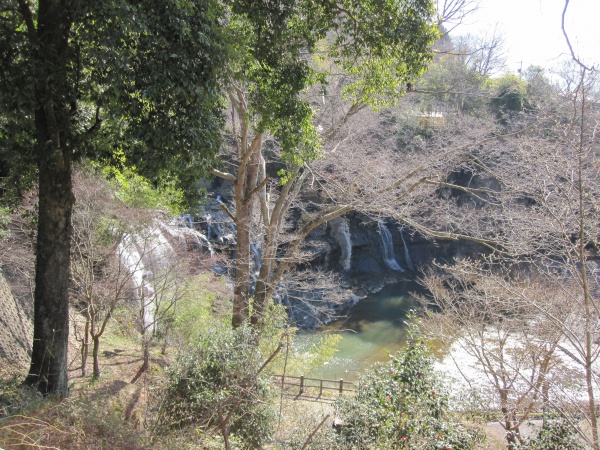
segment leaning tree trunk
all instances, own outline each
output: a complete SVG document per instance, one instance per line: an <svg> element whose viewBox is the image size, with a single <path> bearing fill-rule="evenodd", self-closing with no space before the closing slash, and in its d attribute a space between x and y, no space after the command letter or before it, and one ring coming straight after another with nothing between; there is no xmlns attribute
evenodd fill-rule
<svg viewBox="0 0 600 450"><path fill-rule="evenodd" d="M242 162L238 171L238 177L235 185L236 223L237 234L236 243L235 272L234 301L232 319L232 327L238 327L248 320L250 312L250 282L252 265L251 256L251 234L255 212L258 177L260 169L259 161L262 142L262 138L259 133L254 139L252 144L248 145L246 137L242 139L241 148L245 150L242 154Z"/></svg>

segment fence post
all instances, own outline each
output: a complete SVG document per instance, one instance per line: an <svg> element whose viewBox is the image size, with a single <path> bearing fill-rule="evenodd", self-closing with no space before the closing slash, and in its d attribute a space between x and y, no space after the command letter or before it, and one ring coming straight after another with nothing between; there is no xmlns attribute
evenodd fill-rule
<svg viewBox="0 0 600 450"><path fill-rule="evenodd" d="M343 389L344 381L345 380L341 379L339 381L339 394L341 395L343 393Z"/></svg>
<svg viewBox="0 0 600 450"><path fill-rule="evenodd" d="M300 386L299 395L302 395L304 391L304 375L300 376Z"/></svg>
<svg viewBox="0 0 600 450"><path fill-rule="evenodd" d="M323 396L322 395L323 389L323 379L320 380L320 384L319 397Z"/></svg>

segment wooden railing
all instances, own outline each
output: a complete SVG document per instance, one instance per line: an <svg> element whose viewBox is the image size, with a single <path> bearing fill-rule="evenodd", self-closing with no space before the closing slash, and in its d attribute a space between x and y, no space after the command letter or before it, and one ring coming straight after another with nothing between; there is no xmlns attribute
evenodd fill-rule
<svg viewBox="0 0 600 450"><path fill-rule="evenodd" d="M344 392L349 393L353 393L356 391L354 383L342 379L336 380L332 380L316 378L312 378L303 376L279 375L272 375L273 384L280 386L286 394L294 396L298 398L302 396L312 399L326 399L333 400L332 395L342 395Z"/></svg>

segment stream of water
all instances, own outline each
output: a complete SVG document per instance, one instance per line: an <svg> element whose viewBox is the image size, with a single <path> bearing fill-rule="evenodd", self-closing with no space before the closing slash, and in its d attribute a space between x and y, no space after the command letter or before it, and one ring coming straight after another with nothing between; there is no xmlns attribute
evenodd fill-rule
<svg viewBox="0 0 600 450"><path fill-rule="evenodd" d="M394 353L401 349L405 343L405 326L404 321L409 310L415 306L415 299L409 294L420 290L418 283L406 281L402 283L387 286L379 292L371 295L362 300L350 310L347 317L329 324L315 332L303 333L297 337L300 345L307 342L324 333L339 333L341 337L337 351L333 358L316 371L305 375L321 378L354 381L357 373L379 361L387 361L388 353Z"/></svg>

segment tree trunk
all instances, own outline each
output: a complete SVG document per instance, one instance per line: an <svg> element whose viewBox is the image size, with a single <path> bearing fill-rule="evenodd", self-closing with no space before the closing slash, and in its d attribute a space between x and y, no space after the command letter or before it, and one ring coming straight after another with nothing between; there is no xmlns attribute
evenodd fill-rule
<svg viewBox="0 0 600 450"><path fill-rule="evenodd" d="M232 323L233 328L240 326L249 318L249 300L250 272L251 268L250 263L251 239L250 234L250 226L251 216L248 212L248 208L243 205L243 201L238 201L236 208L236 223L237 233L236 240L235 273L234 300L233 306Z"/></svg>
<svg viewBox="0 0 600 450"><path fill-rule="evenodd" d="M89 314L87 318L86 316L86 321L82 341L81 355L82 367L82 377L85 377L87 374L87 360L89 352L89 348L90 326Z"/></svg>
<svg viewBox="0 0 600 450"><path fill-rule="evenodd" d="M68 142L71 136L70 112L72 104L76 104L67 69L69 62L70 13L64 3L50 0L39 0L37 19L35 22L26 1L20 5L32 43L33 79L35 86L36 109L35 114L36 143L35 150L39 173L39 207L36 255L36 284L34 298L34 339L29 373L24 383L34 386L43 394L54 393L64 397L68 394L67 357L69 317L68 311L71 226L71 214L74 201L72 192L71 171L72 152Z"/></svg>
<svg viewBox="0 0 600 450"><path fill-rule="evenodd" d="M268 234L266 238L265 251L262 264L256 284L254 295L253 311L251 318L251 324L259 329L261 329L263 325L264 313L272 292L269 285L272 272L273 261L275 260L276 254L276 246L269 240L273 237Z"/></svg>
<svg viewBox="0 0 600 450"><path fill-rule="evenodd" d="M61 396L67 396L67 368L69 285L71 222L72 203L70 154L56 147L40 166L39 185L39 208L36 267L36 284L34 298L34 339L29 374L24 382L35 387L44 394L53 392Z"/></svg>
<svg viewBox="0 0 600 450"><path fill-rule="evenodd" d="M143 360L142 369L140 370L144 371L148 370L150 366L149 359L150 361L150 353L149 348L150 344L149 339L144 339L143 344Z"/></svg>
<svg viewBox="0 0 600 450"><path fill-rule="evenodd" d="M100 379L101 373L99 363L99 354L100 336L96 335L97 336L93 336L93 379L96 380Z"/></svg>
<svg viewBox="0 0 600 450"><path fill-rule="evenodd" d="M255 199L260 163L261 139L259 135L253 145L246 151L252 153L247 157L248 163L241 165L235 189L236 203L236 220L237 236L236 247L234 301L232 319L232 327L238 327L249 318L250 308L251 248L251 234L253 223L253 214L256 203ZM245 142L241 148L247 148Z"/></svg>

